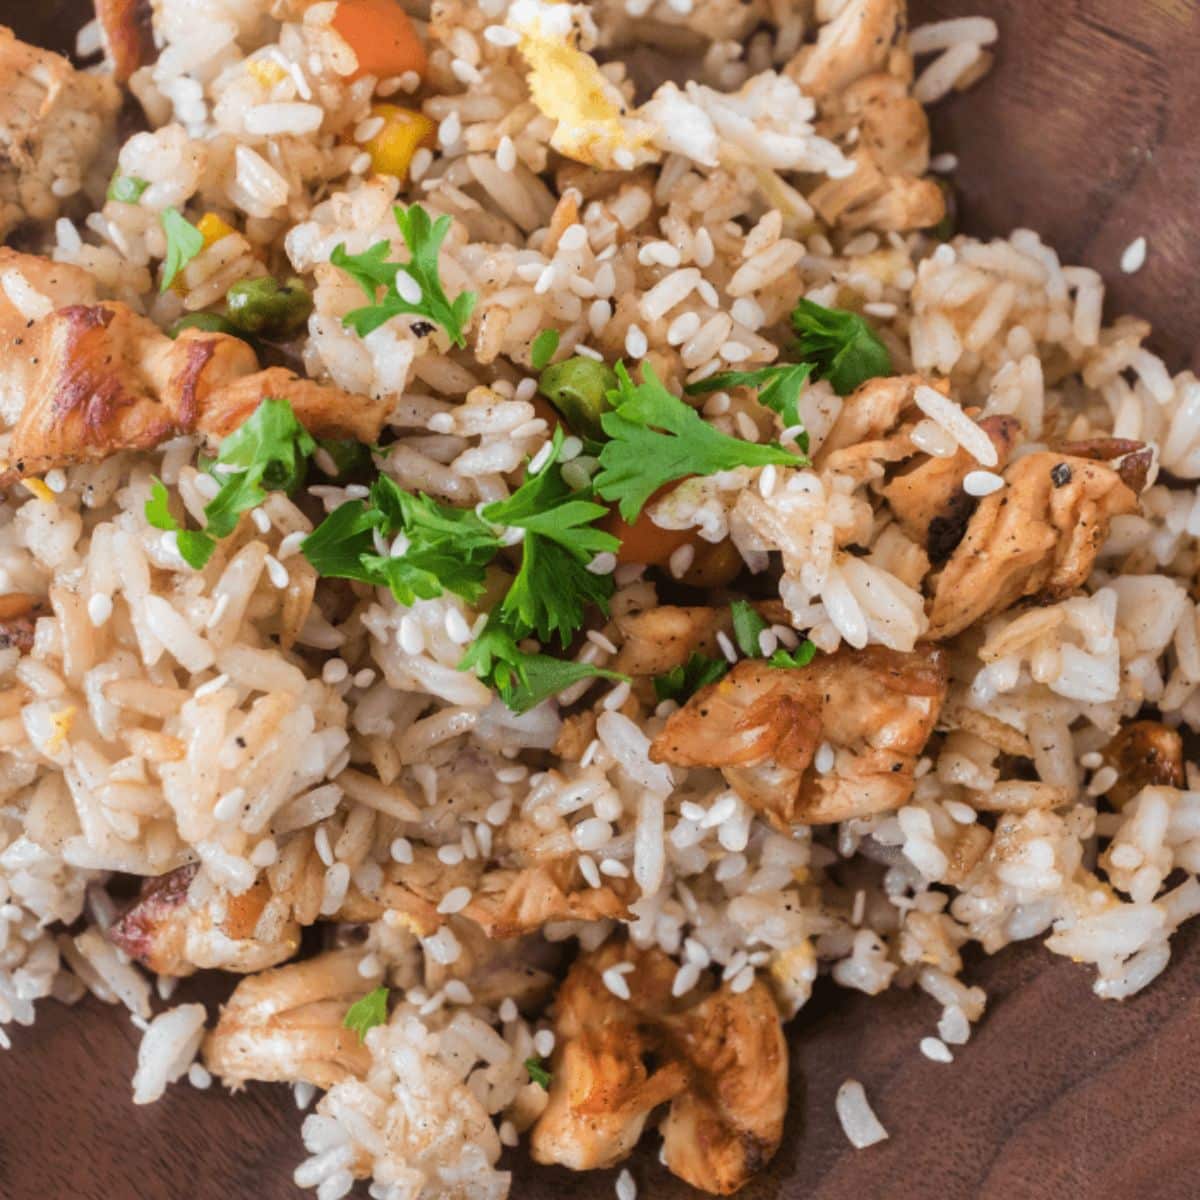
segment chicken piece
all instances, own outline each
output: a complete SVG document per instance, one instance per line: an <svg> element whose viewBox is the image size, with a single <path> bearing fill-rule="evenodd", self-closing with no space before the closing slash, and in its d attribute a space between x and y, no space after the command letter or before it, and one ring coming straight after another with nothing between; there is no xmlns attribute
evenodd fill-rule
<svg viewBox="0 0 1200 1200"><path fill-rule="evenodd" d="M95 6L108 58L112 61L114 77L118 83L125 83L137 69L153 62L157 56L152 23L153 13L151 0L95 0Z"/></svg>
<svg viewBox="0 0 1200 1200"><path fill-rule="evenodd" d="M865 228L885 232L902 232L929 228L938 224L946 214L944 193L933 180L898 174L888 174L880 168L868 147L862 147L852 156L858 168L843 178L825 180L809 194L808 199L824 221L851 233Z"/></svg>
<svg viewBox="0 0 1200 1200"><path fill-rule="evenodd" d="M916 450L908 436L908 431L922 415L914 400L915 389L926 384L947 395L950 387L946 381L934 381L915 374L874 378L866 381L848 397L816 457L817 466L822 470L843 471L863 458L897 461L912 455Z"/></svg>
<svg viewBox="0 0 1200 1200"><path fill-rule="evenodd" d="M907 33L905 8L901 0L847 0L835 18L821 27L815 45L804 47L787 65L785 72L797 82L805 93L820 102L843 91L858 80L883 69Z"/></svg>
<svg viewBox="0 0 1200 1200"><path fill-rule="evenodd" d="M1137 511L1138 497L1109 465L1045 450L1020 459L1005 471L1006 487L984 498L971 518L965 536L938 579L930 611L929 637L938 640L951 637L982 618L1002 611L1022 598L1032 596L1048 603L1066 597L1086 581L1113 517Z"/></svg>
<svg viewBox="0 0 1200 1200"><path fill-rule="evenodd" d="M54 466L101 459L120 450L147 449L170 437L192 430L212 391L235 377L256 369L255 352L239 338L189 328L173 341L151 322L117 301L94 305L72 305L44 316L31 331L30 353L37 365L10 443L10 460L19 476L37 475Z"/></svg>
<svg viewBox="0 0 1200 1200"><path fill-rule="evenodd" d="M896 474L882 491L903 532L926 549L932 564L939 565L946 561L965 535L968 522L979 500L963 491L963 480L980 465L967 451L960 449L947 459L924 455L911 467ZM999 456L998 469L1003 469L1020 438L1021 423L1011 416L993 416L979 420L979 426L987 433Z"/></svg>
<svg viewBox="0 0 1200 1200"><path fill-rule="evenodd" d="M1139 440L1111 438L1095 438L1060 444L1056 449L1061 453L1102 462L1114 462L1118 475L1138 495L1144 489L1153 460L1153 450Z"/></svg>
<svg viewBox="0 0 1200 1200"><path fill-rule="evenodd" d="M721 632L732 634L731 613L729 607L685 606L663 606L618 616L615 621L622 638L619 654L612 665L614 670L637 677L661 675L687 663L693 652L715 657L721 654L716 635ZM753 608L769 623L790 624L785 607L778 601L754 602Z"/></svg>
<svg viewBox="0 0 1200 1200"><path fill-rule="evenodd" d="M290 403L299 421L317 438L353 439L369 444L376 442L393 404L389 397L370 398L347 393L335 387L303 378L282 367L274 367L229 380L225 386L215 389L201 408L197 428L216 443L242 424L265 398L285 399Z"/></svg>
<svg viewBox="0 0 1200 1200"><path fill-rule="evenodd" d="M0 428L11 429L20 417L36 366L31 350L33 321L58 308L74 304L88 305L96 301L96 285L92 274L76 266L54 262L47 258L0 247L0 349L3 353L4 370L0 370ZM15 294L21 301L20 307L12 300Z"/></svg>
<svg viewBox="0 0 1200 1200"><path fill-rule="evenodd" d="M105 76L76 71L64 57L19 41L8 27L0 26L0 239L25 220L50 221L58 215L62 203L54 188L69 193L78 189L96 157L112 139L120 95L113 80Z"/></svg>
<svg viewBox="0 0 1200 1200"><path fill-rule="evenodd" d="M909 94L907 81L892 74L880 72L859 79L842 92L835 105L827 105L822 120L822 132L828 136L841 136L854 127L860 128L859 144L868 149L875 165L884 175L921 176L928 170L930 146L929 126L923 106Z"/></svg>
<svg viewBox="0 0 1200 1200"><path fill-rule="evenodd" d="M258 923L272 894L267 880L261 879L239 897L219 894L199 905L189 902L188 891L197 869L194 863L145 882L140 897L108 931L110 941L158 975L177 977L191 975L196 969L219 969L248 975L288 960L299 950L300 930L298 923L289 920L268 937L259 936Z"/></svg>
<svg viewBox="0 0 1200 1200"><path fill-rule="evenodd" d="M1126 725L1112 738L1103 751L1105 763L1118 771L1118 778L1106 795L1109 802L1118 812L1144 787L1154 785L1183 788L1185 784L1182 738L1178 732L1157 721L1143 720Z"/></svg>
<svg viewBox="0 0 1200 1200"><path fill-rule="evenodd" d="M522 1011L537 1012L550 1000L559 978L563 955L561 944L548 942L538 933L499 941L473 921L462 917L451 917L447 923L460 947L459 956L450 964L441 964L430 954L425 954L423 977L426 990L431 994L438 992L450 978L460 980L467 985L476 1003L495 1007L510 996Z"/></svg>
<svg viewBox="0 0 1200 1200"><path fill-rule="evenodd" d="M207 1068L234 1091L249 1080L280 1082L307 1082L324 1090L347 1078L364 1076L370 1065L370 1055L356 1032L343 1026L348 1007L379 984L383 974L359 948L327 952L311 960L272 969L243 979L221 1011L219 1022L206 1039L202 1054Z"/></svg>
<svg viewBox="0 0 1200 1200"><path fill-rule="evenodd" d="M787 1056L779 1016L767 986L757 979L747 991L735 995L727 985L705 996L699 987L680 1000L670 995L677 964L657 950L639 951L629 943L611 942L576 961L558 993L555 1012L556 1045L552 1061L549 1101L531 1136L533 1159L581 1170L610 1166L624 1159L638 1142L650 1112L661 1103L671 1103L664 1127L664 1162L679 1177L714 1194L729 1194L743 1185L774 1154L780 1140L787 1095ZM630 1001L615 996L602 981L606 970L630 963Z"/></svg>
<svg viewBox="0 0 1200 1200"><path fill-rule="evenodd" d="M786 831L792 823L825 824L900 808L911 796L915 764L933 729L947 689L947 667L941 650L923 644L910 654L875 646L818 656L806 669L776 669L759 660L742 660L725 678L700 690L669 719L649 750L652 761L687 766L719 767L738 794L777 828ZM834 764L822 774L813 768L813 757L823 741L833 748Z"/></svg>

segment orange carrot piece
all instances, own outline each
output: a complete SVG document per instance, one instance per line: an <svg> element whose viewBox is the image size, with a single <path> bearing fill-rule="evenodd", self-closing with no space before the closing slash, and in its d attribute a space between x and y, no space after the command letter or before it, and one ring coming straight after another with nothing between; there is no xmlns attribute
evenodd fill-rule
<svg viewBox="0 0 1200 1200"><path fill-rule="evenodd" d="M384 78L396 77L412 70L423 77L427 67L426 51L409 17L395 0L339 0L332 21L332 26L357 55L359 67L352 79L368 74Z"/></svg>

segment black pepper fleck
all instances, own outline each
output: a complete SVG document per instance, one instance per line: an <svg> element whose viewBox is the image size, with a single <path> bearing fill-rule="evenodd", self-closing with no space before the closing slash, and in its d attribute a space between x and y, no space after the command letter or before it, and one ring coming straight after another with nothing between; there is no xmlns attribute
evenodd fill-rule
<svg viewBox="0 0 1200 1200"><path fill-rule="evenodd" d="M421 337L427 336L434 331L434 325L426 321L418 320L412 324L411 331L414 336Z"/></svg>
<svg viewBox="0 0 1200 1200"><path fill-rule="evenodd" d="M1070 483L1072 476L1072 472L1070 467L1066 462L1056 464L1050 471L1051 480L1056 488L1060 488Z"/></svg>

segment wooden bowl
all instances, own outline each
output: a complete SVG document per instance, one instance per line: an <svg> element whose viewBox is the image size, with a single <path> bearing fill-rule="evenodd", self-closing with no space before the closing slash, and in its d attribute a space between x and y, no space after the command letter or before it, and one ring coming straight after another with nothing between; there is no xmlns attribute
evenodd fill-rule
<svg viewBox="0 0 1200 1200"><path fill-rule="evenodd" d="M1176 936L1171 967L1149 989L1124 1004L1103 1003L1090 994L1091 973L1028 943L969 963L966 977L988 990L989 1012L953 1065L935 1064L918 1054L918 1040L934 1031L935 1007L925 996L897 992L873 999L823 986L791 1028L793 1100L783 1147L771 1166L741 1194L748 1200L988 1200L1129 1200L1183 1200L1200 1192L1200 1145L1193 1106L1200 1072L1200 928L1194 923ZM1156 323L1155 344L1177 368L1193 357L1200 312L1200 255L1194 215L1200 211L1200 141L1194 127L1200 108L1200 17L1187 0L1055 0L913 0L913 21L987 11L1002 25L997 67L980 86L934 110L938 148L958 154L963 226L972 233L997 235L1024 224L1041 232L1071 262L1086 263L1105 273L1112 312L1138 312ZM139 1036L125 1014L90 1000L73 1009L43 1003L35 1031L15 1030L13 1052L0 1056L0 1195L14 1199L297 1200L290 1173L302 1156L298 1114L286 1087L252 1085L238 1097L176 1085L158 1105L133 1108L129 1087ZM611 1200L614 1172L578 1176L513 1160L517 1200ZM41 44L69 45L86 5L77 2L0 0L0 18ZM862 1081L891 1138L866 1152L851 1150L833 1114L835 1089L848 1076ZM642 1151L631 1163L643 1197L666 1200L695 1196ZM1118 272L1121 249L1143 233L1150 246L1146 267L1133 277ZM179 997L217 1002L229 984L216 978L185 983Z"/></svg>

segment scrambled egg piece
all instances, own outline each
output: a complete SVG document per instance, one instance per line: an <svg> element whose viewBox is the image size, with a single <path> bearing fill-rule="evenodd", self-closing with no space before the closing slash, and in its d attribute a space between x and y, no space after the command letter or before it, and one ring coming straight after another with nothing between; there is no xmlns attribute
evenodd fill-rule
<svg viewBox="0 0 1200 1200"><path fill-rule="evenodd" d="M509 9L508 26L520 36L519 50L529 66L528 84L535 106L557 124L550 143L558 152L581 163L603 169L628 169L659 158L659 152L649 144L654 129L649 123L628 112L620 91L603 73L594 58L582 48L590 20L584 7L538 0L519 0Z"/></svg>

